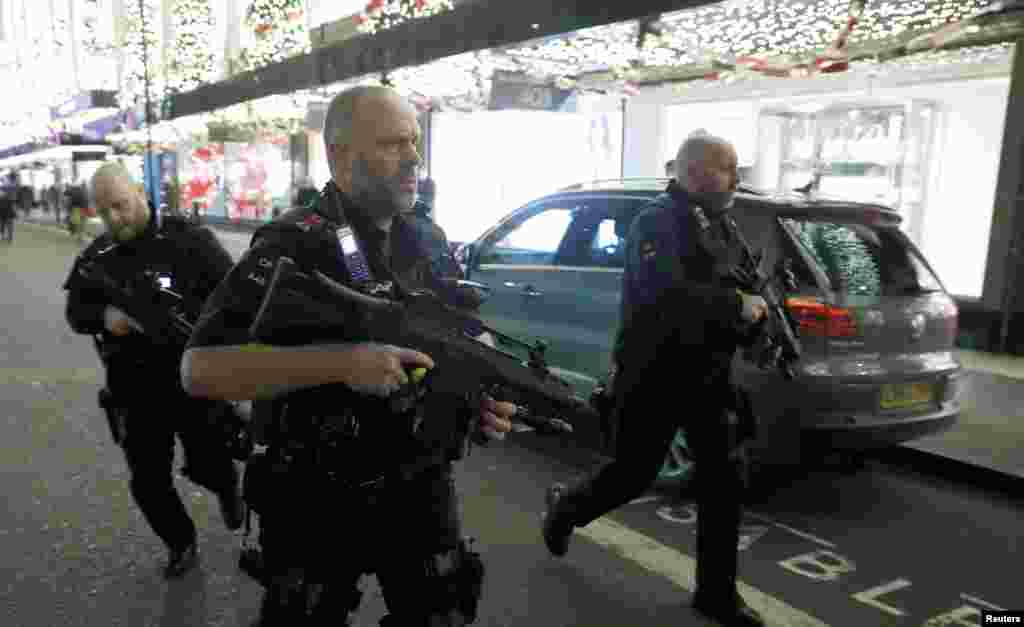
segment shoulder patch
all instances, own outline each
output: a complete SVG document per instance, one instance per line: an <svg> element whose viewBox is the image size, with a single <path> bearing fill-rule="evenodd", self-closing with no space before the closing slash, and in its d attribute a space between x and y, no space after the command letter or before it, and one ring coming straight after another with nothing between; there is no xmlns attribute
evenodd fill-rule
<svg viewBox="0 0 1024 627"><path fill-rule="evenodd" d="M657 254L655 243L652 241L643 241L640 245L640 253L641 257L645 260L649 260L654 258Z"/></svg>

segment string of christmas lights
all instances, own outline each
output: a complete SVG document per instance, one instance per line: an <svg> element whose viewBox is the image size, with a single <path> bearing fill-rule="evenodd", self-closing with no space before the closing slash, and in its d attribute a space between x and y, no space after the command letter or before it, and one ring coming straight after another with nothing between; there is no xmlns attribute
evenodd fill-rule
<svg viewBox="0 0 1024 627"><path fill-rule="evenodd" d="M238 57L232 64L232 71L243 71L255 69L309 51L310 45L303 4L302 0L255 0L248 6L244 22L251 35L250 43L244 47Z"/></svg>
<svg viewBox="0 0 1024 627"><path fill-rule="evenodd" d="M452 8L452 0L370 0L362 13L357 19L360 31L371 34L393 27L405 21L427 17L447 11Z"/></svg>
<svg viewBox="0 0 1024 627"><path fill-rule="evenodd" d="M209 0L175 0L171 13L173 40L170 45L167 69L167 89L172 92L186 92L214 79L214 56L208 43L213 36L215 24L213 12Z"/></svg>

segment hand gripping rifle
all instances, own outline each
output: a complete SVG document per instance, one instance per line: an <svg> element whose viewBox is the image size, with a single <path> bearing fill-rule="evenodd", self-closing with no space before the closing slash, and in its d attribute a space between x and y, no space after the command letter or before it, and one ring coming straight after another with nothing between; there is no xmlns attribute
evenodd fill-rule
<svg viewBox="0 0 1024 627"><path fill-rule="evenodd" d="M193 326L186 318L183 307L183 299L180 294L159 285L156 276L145 274L137 280L123 286L107 273L102 265L93 261L81 265L78 272L86 287L102 291L108 303L124 312L141 325L147 338L163 347L183 349L191 335Z"/></svg>
<svg viewBox="0 0 1024 627"><path fill-rule="evenodd" d="M767 305L768 313L751 348L755 362L761 369L778 368L786 380L793 380L796 375L794 364L801 358L802 348L795 325L784 304L784 296L778 285L781 281L786 290L796 290L795 280L788 261L779 265L771 276L764 269L764 250L754 253L743 237L739 235L738 239L742 247L742 260L739 266L730 269L731 278L736 282L738 288L746 293L760 295Z"/></svg>
<svg viewBox="0 0 1024 627"><path fill-rule="evenodd" d="M186 317L183 298L180 294L159 285L157 277L152 273L146 273L128 285L122 286L98 263L93 261L80 266L78 273L87 288L100 290L110 304L124 312L143 327L143 334L151 341L164 348L183 351L192 333L193 326ZM245 461L252 447L251 437L246 427L247 421L242 407L234 403L219 401L213 403L206 417L211 429L225 438L228 450L234 459ZM124 420L116 399L106 387L99 392L99 401L107 416L115 442L121 445L126 433ZM94 338L102 356L103 348L98 339Z"/></svg>
<svg viewBox="0 0 1024 627"><path fill-rule="evenodd" d="M478 317L445 304L432 292L425 290L406 290L397 284L360 291L340 284L319 272L302 273L292 259L282 256L277 263L260 308L249 331L254 340L269 344L305 343L328 330L336 338L339 332L355 341L371 341L414 349L429 355L436 365L419 384L423 393L414 394L416 398L442 398L442 407L460 409L479 407L482 394L520 406L515 419L543 434L566 434L572 432L575 421L597 419L597 414L585 401L574 395L569 384L550 372L544 358L542 344L533 346L500 333L486 326ZM516 356L491 347L474 338L482 332L489 332L503 342L527 347L531 355L525 364ZM443 420L442 416L430 415L425 420Z"/></svg>

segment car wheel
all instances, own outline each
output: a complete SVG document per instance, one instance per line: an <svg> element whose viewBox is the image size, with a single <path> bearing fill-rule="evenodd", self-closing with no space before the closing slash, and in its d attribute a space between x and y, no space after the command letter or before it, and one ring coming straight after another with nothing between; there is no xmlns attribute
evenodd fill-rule
<svg viewBox="0 0 1024 627"><path fill-rule="evenodd" d="M676 485L687 483L692 479L693 471L695 467L693 455L688 448L683 430L679 429L673 439L668 452L656 480L659 485Z"/></svg>

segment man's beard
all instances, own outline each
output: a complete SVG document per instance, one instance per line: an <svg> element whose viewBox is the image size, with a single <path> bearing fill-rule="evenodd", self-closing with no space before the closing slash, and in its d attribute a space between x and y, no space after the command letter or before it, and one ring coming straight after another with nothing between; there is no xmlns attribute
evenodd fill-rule
<svg viewBox="0 0 1024 627"><path fill-rule="evenodd" d="M712 215L718 214L728 209L733 205L735 194L732 190L725 192L691 192L688 194L691 200L696 204Z"/></svg>
<svg viewBox="0 0 1024 627"><path fill-rule="evenodd" d="M366 212L371 219L384 219L412 209L416 199L416 192L406 192L401 190L401 179L415 178L417 166L413 163L402 163L398 176L390 177L378 177L371 174L366 160L356 159L353 165L352 178L352 196L357 205Z"/></svg>

